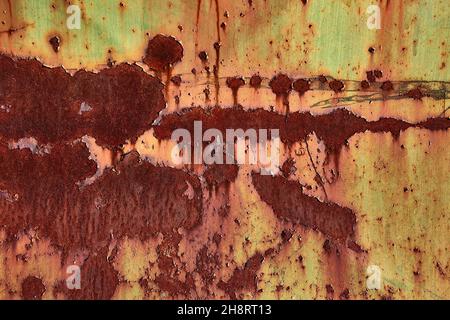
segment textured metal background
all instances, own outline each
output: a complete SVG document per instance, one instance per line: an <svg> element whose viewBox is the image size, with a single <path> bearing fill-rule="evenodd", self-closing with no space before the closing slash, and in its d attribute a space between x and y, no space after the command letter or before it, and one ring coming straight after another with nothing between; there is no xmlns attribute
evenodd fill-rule
<svg viewBox="0 0 450 320"><path fill-rule="evenodd" d="M0 149L0 298L130 298L165 299L169 298L372 299L450 299L450 179L449 120L448 116L450 13L448 1L255 0L251 1L200 0L100 1L0 0L0 49L3 58L0 71L0 124L2 146L7 146L21 137L35 137L39 144L53 146L49 155L34 155L30 150ZM245 113L262 109L270 113L269 122L284 127L277 117L311 111L318 126L305 139L283 145L282 160L293 159L296 171L257 184L252 167L228 168L170 168L170 144L163 133L184 120L177 114L192 107L213 107L211 125L245 126L252 121ZM173 37L183 45L183 60L164 70L155 70L145 57L149 41L159 34ZM61 133L76 122L60 122L64 112L51 106L80 106L84 94L94 113L106 98L105 109L69 134ZM350 209L356 220L351 238L341 239L327 229L339 224L340 211ZM310 206L327 213L331 222L313 226L296 216L296 207ZM308 79L310 88L305 92L277 90L272 79L281 73L293 80ZM82 290L64 289L67 265L80 264ZM66 7L71 4L78 4L82 11L81 30L66 29ZM376 264L382 269L382 289L366 290L366 268ZM72 185L96 172L95 164L99 169L89 192L104 196L72 195ZM366 8L376 2L381 8L381 30L368 30ZM327 149L327 143L349 129L350 133L338 150ZM141 101L151 101L150 109L127 110L129 101ZM362 124L358 131L349 125L357 120L378 121L379 126ZM366 89L364 83L375 69L382 72ZM261 87L254 89L249 78L257 74L262 77ZM242 77L246 84L233 88L231 77ZM85 135L78 151L66 146ZM344 107L351 112L341 119L336 110ZM119 65L124 62L139 65L133 71ZM160 126L151 124L162 107ZM55 181L65 175L60 195ZM233 107L238 108L222 114L215 108ZM12 101L25 107L16 115ZM34 108L38 98L48 105ZM79 69L95 72L76 76ZM343 90L332 90L336 84L344 85ZM148 198L142 207L142 191ZM126 106L115 113L116 104ZM390 91L382 83L393 84ZM181 206L180 213L170 206ZM33 57L39 62L24 62ZM87 205L95 202L96 211ZM149 85L156 93L146 91Z"/></svg>

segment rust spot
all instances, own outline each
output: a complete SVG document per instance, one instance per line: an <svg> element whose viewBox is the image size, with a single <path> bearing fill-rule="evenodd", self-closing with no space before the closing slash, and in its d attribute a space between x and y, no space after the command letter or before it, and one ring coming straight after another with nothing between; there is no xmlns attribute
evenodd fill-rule
<svg viewBox="0 0 450 320"><path fill-rule="evenodd" d="M411 98L415 100L420 100L425 96L424 93L419 89L421 88L414 88L405 93L404 96Z"/></svg>
<svg viewBox="0 0 450 320"><path fill-rule="evenodd" d="M203 51L199 52L198 56L202 62L205 62L203 63L207 62L208 58L208 55L206 51Z"/></svg>
<svg viewBox="0 0 450 320"><path fill-rule="evenodd" d="M373 73L376 78L382 78L383 74L382 71L378 70L374 70Z"/></svg>
<svg viewBox="0 0 450 320"><path fill-rule="evenodd" d="M325 286L327 295L327 300L333 300L334 296L334 289L332 285L330 284L328 284Z"/></svg>
<svg viewBox="0 0 450 320"><path fill-rule="evenodd" d="M46 289L41 279L34 276L28 276L23 280L21 285L22 289L22 298L26 300L42 300L42 297Z"/></svg>
<svg viewBox="0 0 450 320"><path fill-rule="evenodd" d="M237 97L239 88L245 84L245 82L243 78L241 77L228 77L226 81L227 86L232 90L234 105L237 105Z"/></svg>
<svg viewBox="0 0 450 320"><path fill-rule="evenodd" d="M292 81L287 75L283 74L279 74L274 77L273 77L269 83L269 85L273 92L274 93L278 96L283 96L288 95L292 88Z"/></svg>
<svg viewBox="0 0 450 320"><path fill-rule="evenodd" d="M62 283L56 288L56 292L63 292L67 298L77 300L108 300L112 298L119 283L119 275L112 265L110 259L108 259L108 247L103 247L97 252L92 253L83 264L80 268L81 270L81 288L77 290L71 290L67 289L66 284Z"/></svg>
<svg viewBox="0 0 450 320"><path fill-rule="evenodd" d="M344 289L341 293L339 297L342 300L348 300L350 298L349 291L347 288L345 289Z"/></svg>
<svg viewBox="0 0 450 320"><path fill-rule="evenodd" d="M370 70L371 71L367 71L366 74L367 80L371 83L375 82L376 80L376 78L374 74L374 71Z"/></svg>
<svg viewBox="0 0 450 320"><path fill-rule="evenodd" d="M388 80L388 81L383 82L380 88L384 91L391 91L393 90L393 86L392 82Z"/></svg>
<svg viewBox="0 0 450 320"><path fill-rule="evenodd" d="M150 68L156 71L167 71L173 65L181 60L183 56L183 48L179 41L177 41L174 37L170 36L165 36L160 34L157 35L149 41L145 56L143 62L147 64Z"/></svg>
<svg viewBox="0 0 450 320"><path fill-rule="evenodd" d="M60 46L60 40L59 36L54 36L50 38L49 42L52 47L53 50L56 54L59 50Z"/></svg>
<svg viewBox="0 0 450 320"><path fill-rule="evenodd" d="M299 93L301 95L302 95L309 90L310 90L310 84L309 80L305 79L299 79L293 82L293 89Z"/></svg>
<svg viewBox="0 0 450 320"><path fill-rule="evenodd" d="M175 77L174 75L171 79L171 82L175 84L176 86L180 86L180 85L182 81L182 80L181 76L177 75Z"/></svg>
<svg viewBox="0 0 450 320"><path fill-rule="evenodd" d="M293 234L292 230L289 230L285 229L281 232L281 236L283 243L290 242L288 241L292 238Z"/></svg>
<svg viewBox="0 0 450 320"><path fill-rule="evenodd" d="M369 82L367 80L363 80L362 82L361 80L361 88L364 89L364 90L369 88L370 86Z"/></svg>
<svg viewBox="0 0 450 320"><path fill-rule="evenodd" d="M204 245L200 250L197 255L196 260L196 269L206 284L211 284L216 277L217 270L219 266L220 260L218 254L213 254L208 252L208 246Z"/></svg>
<svg viewBox="0 0 450 320"><path fill-rule="evenodd" d="M344 83L342 81L338 80L333 80L329 83L329 87L336 93L341 92L344 87Z"/></svg>
<svg viewBox="0 0 450 320"><path fill-rule="evenodd" d="M251 87L255 88L259 88L261 84L262 80L262 78L258 75L256 74L252 76L251 75L250 82Z"/></svg>

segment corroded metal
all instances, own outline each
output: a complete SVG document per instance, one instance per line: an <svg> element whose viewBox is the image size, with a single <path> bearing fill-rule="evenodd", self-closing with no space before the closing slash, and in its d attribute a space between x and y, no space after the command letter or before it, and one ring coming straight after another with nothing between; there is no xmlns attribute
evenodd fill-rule
<svg viewBox="0 0 450 320"><path fill-rule="evenodd" d="M450 164L448 101L450 82L448 67L450 10L447 1L254 0L250 1L207 0L187 1L44 1L0 0L0 298L115 299L233 298L254 299L448 299L450 295L449 213ZM193 133L193 122L201 120L205 129L280 129L280 173L264 176L256 165L180 165L173 162L171 133L181 127ZM74 289L66 284L68 266L81 267L81 289ZM380 7L381 29L369 29L367 8L375 3ZM80 29L67 28L69 5L80 7ZM366 286L371 265L381 270L381 287L377 290Z"/></svg>

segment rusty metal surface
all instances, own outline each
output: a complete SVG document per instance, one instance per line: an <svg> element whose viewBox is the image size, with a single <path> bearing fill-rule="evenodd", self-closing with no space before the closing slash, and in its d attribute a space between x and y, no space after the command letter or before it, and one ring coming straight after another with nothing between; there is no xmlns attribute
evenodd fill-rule
<svg viewBox="0 0 450 320"><path fill-rule="evenodd" d="M255 0L251 1L209 0L101 1L0 0L0 299L450 299L450 164L448 95L450 88L449 56L450 12L448 1ZM182 127L195 136L194 121L202 121L203 130L215 129L224 134L227 129L280 129L280 171L266 176L258 165L214 164L181 165L173 162L171 133ZM380 29L369 29L367 8L375 3L380 10ZM80 9L80 29L69 29L67 8L73 4ZM72 267L80 268L80 288L71 288L66 283ZM367 286L374 265L380 272L381 285L377 290Z"/></svg>

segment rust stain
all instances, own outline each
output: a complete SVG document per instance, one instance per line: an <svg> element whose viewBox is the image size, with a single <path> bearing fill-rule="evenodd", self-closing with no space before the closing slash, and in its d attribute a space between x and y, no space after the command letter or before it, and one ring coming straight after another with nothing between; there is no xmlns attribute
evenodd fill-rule
<svg viewBox="0 0 450 320"><path fill-rule="evenodd" d="M61 298L72 299L111 299L131 296L141 298L200 299L299 298L299 293L312 298L335 299L404 298L405 292L423 292L438 297L447 287L429 284L449 280L448 255L437 250L432 252L422 229L448 225L444 192L448 176L444 163L450 159L445 147L450 121L446 115L449 83L444 80L403 80L394 65L397 54L410 50L395 38L402 36L407 10L403 4L382 2L383 26L372 42L361 45L369 64L358 69L358 78L344 76L351 68L331 72L319 67L316 73L290 68L290 51L305 53L297 64L305 68L316 59L308 54L310 43L321 36L314 18L317 3L305 1L286 4L287 9L268 1L237 4L227 1L198 2L186 6L192 21L187 21L175 2L161 4L167 9L167 25L149 30L134 54L139 60L121 59L116 45L110 44L101 52L105 63L95 72L78 69L51 66L13 47L0 54L0 234L3 297L29 299ZM237 164L174 164L171 157L173 131L184 128L195 137L194 121L202 121L203 130L216 129L226 136L226 129L278 129L281 144L279 172L264 175L261 167ZM63 59L76 43L76 36L49 30L42 40L53 59ZM17 35L30 33L28 26L40 27L14 16L18 8L7 2L8 16L0 35L12 43ZM368 292L365 286L367 265L386 263L384 286L379 293ZM282 19L292 7L302 10L300 25L290 21L276 30L266 44L264 30L278 13ZM242 70L240 35L251 23L262 28L248 40L248 59L255 59L246 71ZM129 19L136 5L126 0L113 5L131 34L141 34ZM71 290L65 284L65 267L74 263L81 268L81 289ZM427 163L434 162L445 169L431 178ZM405 263L405 272L388 264L392 255ZM405 102L410 109L403 114L390 106ZM411 222L400 235L394 235L397 223ZM346 6L362 17L364 9L350 2ZM419 208L423 199L427 208L410 214L412 204ZM82 44L86 51L98 47L90 41ZM428 210L430 222L424 222L423 211ZM83 4L83 22L90 19ZM269 7L275 13L264 17ZM378 154L373 144L386 152ZM369 106L378 101L377 110ZM380 254L379 246L389 250Z"/></svg>

